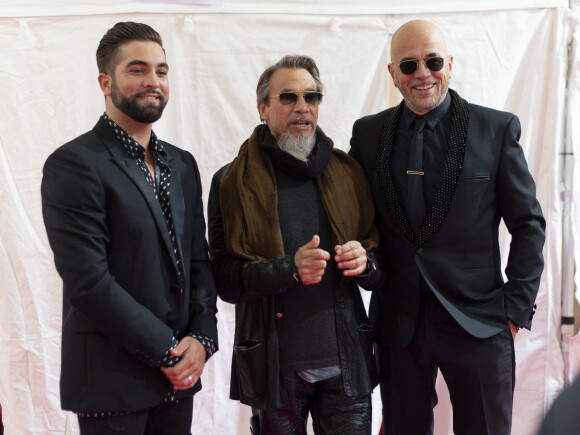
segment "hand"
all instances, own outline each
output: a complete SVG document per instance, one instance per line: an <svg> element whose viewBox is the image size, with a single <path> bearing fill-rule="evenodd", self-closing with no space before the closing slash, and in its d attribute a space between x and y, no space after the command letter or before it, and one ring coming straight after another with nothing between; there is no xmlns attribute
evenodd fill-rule
<svg viewBox="0 0 580 435"><path fill-rule="evenodd" d="M508 319L508 320L510 331L512 335L513 340L515 340L516 334L518 333L518 329L519 329L512 321Z"/></svg>
<svg viewBox="0 0 580 435"><path fill-rule="evenodd" d="M206 349L197 339L188 336L182 339L179 343L170 353L174 356L181 356L181 360L174 367L168 368L161 367L161 370L173 385L175 390L185 390L195 386L203 371L206 359Z"/></svg>
<svg viewBox="0 0 580 435"><path fill-rule="evenodd" d="M298 249L294 257L294 261L301 279L301 283L305 285L315 284L321 282L327 262L330 258L330 254L326 251L318 248L320 243L320 239L318 235L314 235L310 241Z"/></svg>
<svg viewBox="0 0 580 435"><path fill-rule="evenodd" d="M367 258L366 251L358 241L350 241L342 245L335 246L335 251L336 253L335 260L339 269L343 269L343 275L349 277L360 275L366 270L367 264Z"/></svg>

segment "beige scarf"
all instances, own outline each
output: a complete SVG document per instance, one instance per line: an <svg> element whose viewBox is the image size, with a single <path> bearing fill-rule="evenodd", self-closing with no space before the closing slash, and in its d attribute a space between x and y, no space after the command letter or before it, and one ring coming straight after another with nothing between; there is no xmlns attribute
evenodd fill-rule
<svg viewBox="0 0 580 435"><path fill-rule="evenodd" d="M238 156L231 164L222 181L220 188L220 204L223 217L224 236L228 252L233 256L249 260L262 260L276 258L281 258L285 256L277 208L277 191L274 169L267 152L258 145L259 130L265 126L258 126L248 140L241 146ZM324 171L315 178L323 204L329 219L335 243L341 244L357 239L368 252L377 249L379 236L374 224L374 203L364 171L354 159L340 150L332 149L330 162Z"/></svg>

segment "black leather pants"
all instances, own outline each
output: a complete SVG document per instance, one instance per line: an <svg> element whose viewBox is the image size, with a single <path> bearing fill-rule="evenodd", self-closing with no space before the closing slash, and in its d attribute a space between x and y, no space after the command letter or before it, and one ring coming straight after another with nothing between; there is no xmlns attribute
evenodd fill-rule
<svg viewBox="0 0 580 435"><path fill-rule="evenodd" d="M251 427L253 435L306 435L307 420L309 413L312 415L314 434L327 435L334 434L355 435L371 435L372 420L371 396L367 395L360 397L350 397L345 394L341 375L322 381L311 383L307 382L296 375L287 381L289 396L288 402L280 408L262 410L252 409L254 415L251 420Z"/></svg>

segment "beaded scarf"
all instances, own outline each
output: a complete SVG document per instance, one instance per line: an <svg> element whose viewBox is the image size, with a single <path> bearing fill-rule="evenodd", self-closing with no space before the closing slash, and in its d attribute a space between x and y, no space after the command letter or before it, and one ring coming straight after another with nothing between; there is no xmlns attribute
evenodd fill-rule
<svg viewBox="0 0 580 435"><path fill-rule="evenodd" d="M463 165L469 119L469 104L454 91L449 89L451 97L451 126L445 163L440 184L432 204L426 215L418 236L414 232L412 226L397 197L392 181L389 164L393 143L404 105L404 100L393 110L388 112L386 121L381 133L377 150L376 168L380 187L390 213L393 219L408 240L414 243L416 249L423 245L439 228L449 208Z"/></svg>

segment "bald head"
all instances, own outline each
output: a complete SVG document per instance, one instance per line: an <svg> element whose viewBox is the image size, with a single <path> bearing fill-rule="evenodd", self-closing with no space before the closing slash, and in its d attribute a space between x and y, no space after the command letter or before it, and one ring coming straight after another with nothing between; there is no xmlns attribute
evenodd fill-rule
<svg viewBox="0 0 580 435"><path fill-rule="evenodd" d="M389 69L395 85L399 89L405 100L406 105L415 113L422 115L433 109L443 102L447 93L453 61L452 57L448 53L445 38L440 29L433 23L423 20L413 20L402 25L393 35L391 42L391 61ZM438 71L429 69L425 63L429 58L439 57L444 59L444 66ZM403 74L399 66L402 61L417 61L417 68L412 74Z"/></svg>
<svg viewBox="0 0 580 435"><path fill-rule="evenodd" d="M414 20L406 23L399 27L393 35L391 43L391 62L397 64L400 62L401 54L411 49L416 48L422 49L425 47L435 46L439 52L440 56L444 57L448 55L446 42L443 34L439 28L434 24L428 21L422 20Z"/></svg>

